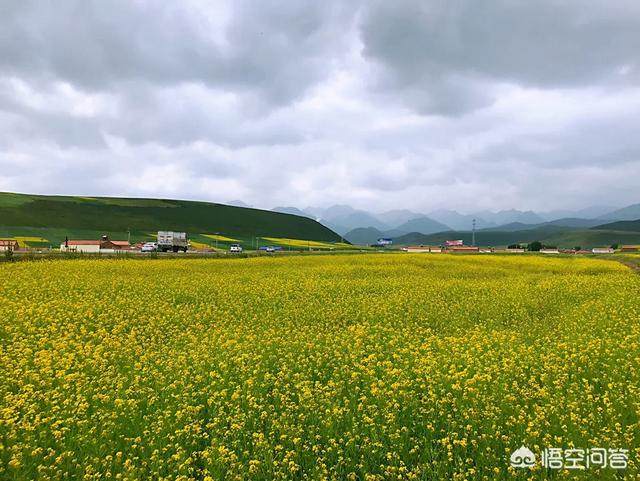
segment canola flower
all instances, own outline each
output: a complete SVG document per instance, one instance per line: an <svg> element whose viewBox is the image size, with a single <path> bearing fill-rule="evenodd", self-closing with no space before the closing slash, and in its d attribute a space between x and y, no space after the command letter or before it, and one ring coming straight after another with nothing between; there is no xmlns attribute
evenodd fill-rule
<svg viewBox="0 0 640 481"><path fill-rule="evenodd" d="M216 234L200 234L204 237L215 240L227 242L237 242L240 240L233 238L222 235Z"/></svg>
<svg viewBox="0 0 640 481"><path fill-rule="evenodd" d="M0 264L0 374L0 480L52 479L117 480L345 480L640 479L640 277L622 264L601 260L532 257L368 254L360 255L219 260L71 260ZM509 454L522 444L534 449L546 447L628 447L629 467L623 472L593 470L581 472L516 471L508 465Z"/></svg>
<svg viewBox="0 0 640 481"><path fill-rule="evenodd" d="M300 249L305 249L309 248L316 249L333 249L337 248L342 249L360 249L360 247L355 247L350 244L338 242L332 243L309 240L285 238L267 237L261 237L261 239L284 247L290 247Z"/></svg>
<svg viewBox="0 0 640 481"><path fill-rule="evenodd" d="M17 241L20 248L24 248L29 247L30 243L41 244L50 242L46 238L31 236L18 236L16 237L0 238L0 240L13 240Z"/></svg>

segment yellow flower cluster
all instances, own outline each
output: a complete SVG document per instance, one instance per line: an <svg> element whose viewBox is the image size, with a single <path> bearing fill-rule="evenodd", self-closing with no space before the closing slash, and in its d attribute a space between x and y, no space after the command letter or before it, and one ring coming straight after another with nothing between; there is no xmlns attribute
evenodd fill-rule
<svg viewBox="0 0 640 481"><path fill-rule="evenodd" d="M265 237L261 237L261 240L285 247L308 249L360 249L362 246L354 246L350 244L338 242L334 243L309 240L285 238Z"/></svg>
<svg viewBox="0 0 640 481"><path fill-rule="evenodd" d="M240 240L222 235L216 234L201 234L201 236L214 240L216 240L226 242L237 242Z"/></svg>
<svg viewBox="0 0 640 481"><path fill-rule="evenodd" d="M593 259L487 256L364 255L238 259L68 260L0 264L0 452L0 480L52 479L117 480L337 480L544 479L577 475L563 471L515 471L509 467L509 454L523 444L536 452L545 447L609 447L629 449L629 467L622 474L609 470L584 471L585 479L638 479L640 436L640 277L621 264Z"/></svg>

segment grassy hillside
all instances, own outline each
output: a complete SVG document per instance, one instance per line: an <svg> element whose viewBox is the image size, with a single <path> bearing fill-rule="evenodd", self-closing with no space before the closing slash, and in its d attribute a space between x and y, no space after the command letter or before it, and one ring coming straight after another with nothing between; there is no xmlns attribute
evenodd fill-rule
<svg viewBox="0 0 640 481"><path fill-rule="evenodd" d="M586 248L616 244L640 244L640 232L605 230L564 230L555 226L547 226L534 229L504 232L500 231L490 231L486 230L476 232L476 244L482 246L504 246L515 243L526 243L538 240L546 244L562 247L569 247L579 246ZM394 239L394 244L399 245L416 244L439 245L450 239L461 239L467 244L471 244L471 232L460 232L450 231L441 233L426 235L415 233L408 234Z"/></svg>
<svg viewBox="0 0 640 481"><path fill-rule="evenodd" d="M592 228L595 230L608 230L625 231L640 232L640 219L629 221L619 221L601 225Z"/></svg>
<svg viewBox="0 0 640 481"><path fill-rule="evenodd" d="M609 246L615 244L623 245L624 244L640 244L640 232L608 230L585 230L581 231L573 231L564 233L544 240L547 244L561 246L565 247L578 246L585 248L589 248L601 246Z"/></svg>
<svg viewBox="0 0 640 481"><path fill-rule="evenodd" d="M555 226L544 226L539 228L526 230L512 231L503 231L485 230L477 231L475 237L477 245L488 246L501 246L521 242L527 242L535 240L541 240L565 231ZM401 244L431 244L438 245L443 244L446 240L457 239L463 240L465 244L471 244L472 238L471 232L448 231L429 235L424 235L416 233L407 234L394 239L394 243Z"/></svg>
<svg viewBox="0 0 640 481"><path fill-rule="evenodd" d="M100 235L107 234L114 238L126 238L129 229L133 240L146 240L154 237L157 230L171 230L186 231L192 239L197 238L209 244L213 239L204 237L200 238L200 234L220 234L251 244L254 238L266 236L328 242L340 241L340 236L312 219L283 213L211 203L176 200L86 197L44 196L4 193L0 193L0 237L28 236L45 238L52 244L57 244L67 236L71 238L95 238Z"/></svg>

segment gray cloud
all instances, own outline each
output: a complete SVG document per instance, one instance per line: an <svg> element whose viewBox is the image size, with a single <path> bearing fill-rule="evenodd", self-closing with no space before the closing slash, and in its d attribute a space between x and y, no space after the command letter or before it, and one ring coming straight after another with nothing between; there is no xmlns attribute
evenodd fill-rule
<svg viewBox="0 0 640 481"><path fill-rule="evenodd" d="M547 0L533 2L504 0L478 2L473 0L439 1L401 0L397 2L376 1L363 17L362 28L365 56L380 66L380 87L403 93L407 102L426 112L458 114L463 111L487 105L496 96L491 90L491 83L508 83L545 88L590 86L594 83L636 84L640 83L640 5L625 0L601 1L585 3L577 0L562 2Z"/></svg>
<svg viewBox="0 0 640 481"><path fill-rule="evenodd" d="M427 211L441 207L468 210L500 208L551 209L549 202L571 208L596 203L625 204L639 201L636 181L640 166L640 141L634 131L640 119L640 5L624 0L523 2L503 0L493 2L400 0L396 2L326 1L126 1L71 0L57 1L0 2L0 190L69 194L162 196L221 201L240 198L256 206L348 203L368 209L405 208Z"/></svg>
<svg viewBox="0 0 640 481"><path fill-rule="evenodd" d="M122 86L122 82L133 81L169 86L184 82L226 87L243 92L254 92L260 102L286 103L302 94L309 85L326 75L324 60L331 49L339 47L343 32L350 20L348 9L339 3L305 1L285 3L269 1L256 3L243 0L224 5L220 2L207 3L183 2L71 0L60 2L28 0L22 2L3 2L3 27L0 39L0 67L8 73L40 79L61 79L88 90L100 90Z"/></svg>

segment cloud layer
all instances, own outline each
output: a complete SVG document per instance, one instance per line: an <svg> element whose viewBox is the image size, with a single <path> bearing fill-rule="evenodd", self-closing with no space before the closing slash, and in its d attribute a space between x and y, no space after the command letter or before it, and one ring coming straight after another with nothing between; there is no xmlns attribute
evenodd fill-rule
<svg viewBox="0 0 640 481"><path fill-rule="evenodd" d="M0 190L42 193L149 196L225 201L240 199L257 206L350 204L375 210L402 208L427 211L443 207L463 210L517 208L542 210L607 203L617 205L639 202L640 138L636 133L640 110L640 6L628 1L515 2L510 0L481 3L472 0L373 2L345 1L184 2L69 0L62 2L27 1L0 4Z"/></svg>

